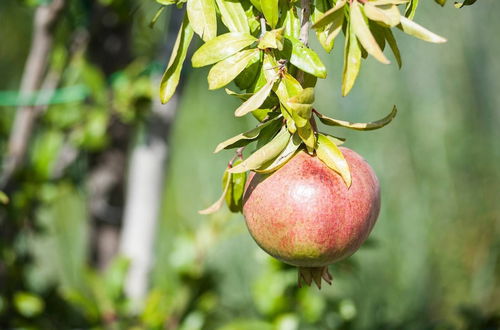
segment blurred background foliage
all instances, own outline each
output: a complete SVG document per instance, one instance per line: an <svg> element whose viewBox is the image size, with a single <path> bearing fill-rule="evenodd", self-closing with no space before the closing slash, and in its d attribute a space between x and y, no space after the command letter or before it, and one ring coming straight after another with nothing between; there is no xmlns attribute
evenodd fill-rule
<svg viewBox="0 0 500 330"><path fill-rule="evenodd" d="M500 76L499 1L484 0L458 11L451 5L441 8L428 1L422 2L416 20L450 40L444 45L425 44L398 34L404 62L403 70L368 60L352 93L346 98L340 98L341 53L322 57L330 72L327 79L318 83L316 107L326 114L352 121L369 121L384 116L394 103L401 109L394 123L377 132L336 132L348 139L347 145L362 154L378 173L382 187L383 205L379 221L368 243L354 257L330 267L335 283L319 291L313 288L297 288L295 270L270 258L251 241L241 217L225 210L208 217L196 213L211 203L220 192L220 176L232 153L211 154L217 143L255 124L249 119L232 117L237 103L221 91L207 92L206 72L185 66L182 91L171 130L165 131L169 147L168 165L165 169L162 209L153 250L154 263L146 299L138 309L123 292L130 261L116 253L105 256L99 241L110 231L119 235L124 205L125 171L131 149L144 137L152 107L158 107L158 80L167 62L174 34L167 32L172 25L176 31L179 12L167 9L152 30L148 26L158 7L155 1L121 0L69 1L57 31L48 71L57 76L59 89L38 119L25 163L5 190L11 202L0 206L0 328L55 329L73 328L216 329L494 329L500 328L500 130ZM4 0L0 2L0 73L0 151L4 158L16 109L17 93L30 44L32 19L37 1ZM92 191L91 179L102 159L117 149L121 179L105 197L109 213L98 214L93 206L102 196Z"/></svg>

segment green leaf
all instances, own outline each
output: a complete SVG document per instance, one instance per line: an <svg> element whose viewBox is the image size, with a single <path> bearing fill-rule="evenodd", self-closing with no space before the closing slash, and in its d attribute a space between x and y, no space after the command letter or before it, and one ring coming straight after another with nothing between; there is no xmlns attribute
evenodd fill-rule
<svg viewBox="0 0 500 330"><path fill-rule="evenodd" d="M240 164L228 170L231 173L239 173L248 171L258 169L279 155L287 145L290 137L290 134L286 128L287 127L283 127L277 135L269 142L257 150Z"/></svg>
<svg viewBox="0 0 500 330"><path fill-rule="evenodd" d="M300 19L298 16L297 12L297 8L293 3L289 2L290 3L287 3L288 8L285 13L284 15L284 19L283 24L281 24L285 29L285 35L290 36L297 38L299 37L300 33Z"/></svg>
<svg viewBox="0 0 500 330"><path fill-rule="evenodd" d="M224 149L229 149L243 146L254 141L259 138L263 130L269 127L272 128L276 128L277 125L279 125L282 118L283 117L279 116L272 119L260 125L253 129L243 133L237 135L225 141L220 143L215 149L214 153L218 153L220 151Z"/></svg>
<svg viewBox="0 0 500 330"><path fill-rule="evenodd" d="M266 31L260 40L258 46L258 48L263 50L266 49L275 49L282 50L283 48L283 36L284 28L279 28L281 29L277 29L270 31Z"/></svg>
<svg viewBox="0 0 500 330"><path fill-rule="evenodd" d="M351 187L352 180L348 164L344 157L342 153L335 143L323 134L318 134L317 144L316 151L318 158L330 168L339 174L340 174L347 186L347 187Z"/></svg>
<svg viewBox="0 0 500 330"><path fill-rule="evenodd" d="M302 127L306 126L309 122L311 116L311 112L313 107L314 97L314 88L306 88L300 93L290 98L287 102L287 108L291 110L293 118L295 122L297 127Z"/></svg>
<svg viewBox="0 0 500 330"><path fill-rule="evenodd" d="M250 30L247 19L246 14L240 1L222 0L216 0L221 16L223 22L226 27L232 32L237 32L250 33Z"/></svg>
<svg viewBox="0 0 500 330"><path fill-rule="evenodd" d="M465 6L469 6L475 3L478 0L466 0L461 3L456 1L455 2L454 4L455 8L463 8Z"/></svg>
<svg viewBox="0 0 500 330"><path fill-rule="evenodd" d="M364 12L367 18L374 21L380 22L384 26L389 27L393 27L397 26L400 22L400 18L401 16L398 9L396 5L386 5L382 7L376 6L376 3L371 2L367 2L364 6Z"/></svg>
<svg viewBox="0 0 500 330"><path fill-rule="evenodd" d="M298 135L294 133L290 138L287 145L279 155L273 160L264 165L260 168L255 170L255 172L262 173L271 173L279 169L289 161L294 155L299 148L302 143L302 141Z"/></svg>
<svg viewBox="0 0 500 330"><path fill-rule="evenodd" d="M359 3L355 0L351 5L351 10L350 15L351 21L350 23L353 27L354 32L357 38L361 44L369 54L375 57L380 62L385 64L389 64L390 62L385 56L377 43L370 30L362 12Z"/></svg>
<svg viewBox="0 0 500 330"><path fill-rule="evenodd" d="M446 0L434 0L435 2L442 6L444 6L446 4Z"/></svg>
<svg viewBox="0 0 500 330"><path fill-rule="evenodd" d="M246 172L240 173L231 174L226 171L223 178L223 187L225 187L224 182L228 182L225 180L229 180L230 184L226 193L225 198L226 203L231 212L237 213L242 210L242 202L246 180L247 175ZM242 162L242 159L238 159L232 164L235 166ZM230 181L228 176L231 176Z"/></svg>
<svg viewBox="0 0 500 330"><path fill-rule="evenodd" d="M236 109L235 114L236 117L240 117L245 115L261 107L261 106L268 97L271 91L274 84L278 77L276 79L270 81L263 87L239 107Z"/></svg>
<svg viewBox="0 0 500 330"><path fill-rule="evenodd" d="M279 14L279 0L261 0L261 8L265 18L268 24L274 29L276 26L278 22Z"/></svg>
<svg viewBox="0 0 500 330"><path fill-rule="evenodd" d="M261 0L250 0L250 1L255 8L259 11L262 12L261 5Z"/></svg>
<svg viewBox="0 0 500 330"><path fill-rule="evenodd" d="M419 0L410 0L410 1L407 5L405 11L405 16L411 20L414 18L419 2Z"/></svg>
<svg viewBox="0 0 500 330"><path fill-rule="evenodd" d="M229 169L226 169L223 176L223 187L224 185L223 191L221 195L217 201L207 208L202 210L198 211L199 214L206 215L214 213L218 211L222 206L224 202L231 183L232 173L228 173Z"/></svg>
<svg viewBox="0 0 500 330"><path fill-rule="evenodd" d="M305 125L301 127L297 126L297 133L308 148L308 150L311 154L312 150L314 150L316 143L316 137L309 121L307 121L306 125Z"/></svg>
<svg viewBox="0 0 500 330"><path fill-rule="evenodd" d="M250 89L256 82L259 77L261 71L262 63L262 51L258 57L253 58L247 65L245 69L235 78L235 83L241 90L245 90ZM249 90L251 92L255 90Z"/></svg>
<svg viewBox="0 0 500 330"><path fill-rule="evenodd" d="M250 49L248 50L244 50L218 63L211 68L208 75L209 89L212 90L220 88L226 85L236 78L245 68L249 62L259 56L259 49Z"/></svg>
<svg viewBox="0 0 500 330"><path fill-rule="evenodd" d="M428 30L407 18L401 16L401 23L397 27L406 33L422 40L434 43L443 43L447 41L446 39Z"/></svg>
<svg viewBox="0 0 500 330"><path fill-rule="evenodd" d="M191 25L195 33L199 35L204 41L210 40L216 37L217 33L217 28L216 9L215 5L214 0L189 0L187 3L187 14Z"/></svg>
<svg viewBox="0 0 500 330"><path fill-rule="evenodd" d="M193 36L193 31L189 24L186 16L185 16L177 37L169 62L166 70L162 78L160 86L160 98L162 103L167 103L174 94L179 82L182 68L187 52L188 48Z"/></svg>
<svg viewBox="0 0 500 330"><path fill-rule="evenodd" d="M373 122L363 123L356 123L334 119L323 115L315 111L315 113L318 117L322 123L331 126L339 126L355 130L365 131L378 129L387 125L393 120L397 113L397 108L398 107L394 106L391 112L385 117L379 120Z"/></svg>
<svg viewBox="0 0 500 330"><path fill-rule="evenodd" d="M227 58L228 57L235 54L244 48L258 40L248 33L232 32L233 33L227 33L210 40L200 47L192 56L192 63L193 67L200 67L216 63Z"/></svg>
<svg viewBox="0 0 500 330"><path fill-rule="evenodd" d="M316 35L321 45L325 51L329 53L333 49L335 36L337 36L341 29L344 17L344 12L342 9L341 11L337 11L334 20L326 25L316 29ZM312 14L311 13L312 22L315 23L320 19L329 8L329 4L328 0L316 0L314 8Z"/></svg>
<svg viewBox="0 0 500 330"><path fill-rule="evenodd" d="M176 0L156 0L156 2L162 5L166 6L171 5L176 3Z"/></svg>
<svg viewBox="0 0 500 330"><path fill-rule="evenodd" d="M358 75L360 70L361 60L361 49L359 45L351 23L349 23L348 30L346 33L344 56L343 79L342 82L342 95L345 96L349 93L353 86Z"/></svg>
<svg viewBox="0 0 500 330"><path fill-rule="evenodd" d="M391 29L386 28L385 30L384 28L385 33L385 37L395 57L398 64L398 67L401 68L402 66L402 60L399 48L392 32Z"/></svg>
<svg viewBox="0 0 500 330"><path fill-rule="evenodd" d="M344 16L344 12L343 9L346 3L346 0L339 0L335 5L335 6L327 11L321 16L317 18L317 19L312 26L315 29L319 29L325 27L329 24L337 20L338 20L339 16Z"/></svg>
<svg viewBox="0 0 500 330"><path fill-rule="evenodd" d="M301 42L297 39L290 36L286 36L284 44L283 55L295 66L301 70L308 73L313 75L319 78L326 78L327 74L326 68L317 54L311 49L306 46Z"/></svg>

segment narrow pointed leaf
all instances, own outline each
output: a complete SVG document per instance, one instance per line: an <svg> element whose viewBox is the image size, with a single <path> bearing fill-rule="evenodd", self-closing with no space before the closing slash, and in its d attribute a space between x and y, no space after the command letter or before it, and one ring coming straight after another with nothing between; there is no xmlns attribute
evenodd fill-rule
<svg viewBox="0 0 500 330"><path fill-rule="evenodd" d="M264 165L260 168L255 170L256 172L263 173L272 173L280 168L288 162L294 155L299 148L302 143L300 138L297 134L293 134L290 138L287 145L279 155L273 160L267 164Z"/></svg>
<svg viewBox="0 0 500 330"><path fill-rule="evenodd" d="M312 28L317 29L324 27L337 19L339 15L344 15L343 10L344 5L345 7L346 1L344 0L339 0L334 7L327 11L322 16L317 18L312 27Z"/></svg>
<svg viewBox="0 0 500 330"><path fill-rule="evenodd" d="M203 210L198 211L199 214L205 215L217 212L220 209L224 202L230 185L231 184L231 180L232 174L227 170L225 171L223 182L225 178L224 188L222 194L218 200L213 204L207 208ZM227 175L225 174L228 173Z"/></svg>
<svg viewBox="0 0 500 330"><path fill-rule="evenodd" d="M319 78L326 78L327 74L326 68L319 57L316 52L306 46L301 42L297 39L290 36L286 36L284 43L284 49L283 53L289 57L290 64L291 63L298 68L303 71L313 75Z"/></svg>
<svg viewBox="0 0 500 330"><path fill-rule="evenodd" d="M286 11L283 25L281 25L285 27L285 32L284 30L285 35L290 36L297 38L299 38L300 32L300 19L298 16L297 12L297 8L293 3L289 3L287 11Z"/></svg>
<svg viewBox="0 0 500 330"><path fill-rule="evenodd" d="M309 152L315 148L316 142L316 137L309 121L304 125L305 126L299 127L297 124L297 133L304 143L308 148Z"/></svg>
<svg viewBox="0 0 500 330"><path fill-rule="evenodd" d="M348 187L351 187L352 180L348 164L338 146L325 136L321 134L318 135L316 152L319 159L329 167L340 175Z"/></svg>
<svg viewBox="0 0 500 330"><path fill-rule="evenodd" d="M243 7L240 1L222 0L216 0L221 16L223 22L226 27L232 32L237 32L250 33L250 30L245 12Z"/></svg>
<svg viewBox="0 0 500 330"><path fill-rule="evenodd" d="M402 60L400 52L396 39L395 39L391 29L386 28L385 31L385 36L386 40L390 47L395 57L399 68L403 67L402 66Z"/></svg>
<svg viewBox="0 0 500 330"><path fill-rule="evenodd" d="M419 0L411 0L407 5L405 11L405 17L409 18L411 21L414 17L419 3Z"/></svg>
<svg viewBox="0 0 500 330"><path fill-rule="evenodd" d="M276 126L280 124L281 116L279 116L260 125L253 129L243 133L237 135L225 141L220 143L215 149L214 153L218 153L220 151L224 149L229 149L243 146L250 142L254 141L261 135L262 131L268 127Z"/></svg>
<svg viewBox="0 0 500 330"><path fill-rule="evenodd" d="M376 58L380 62L385 64L389 64L390 62L385 56L377 43L370 30L367 23L366 23L362 12L359 3L355 0L351 5L351 11L350 15L352 25L357 38L362 45L368 53Z"/></svg>
<svg viewBox="0 0 500 330"><path fill-rule="evenodd" d="M345 96L350 92L355 82L360 70L361 61L361 57L362 53L355 34L353 30L352 24L350 22L345 41L344 60L343 74L342 87L342 95Z"/></svg>
<svg viewBox="0 0 500 330"><path fill-rule="evenodd" d="M447 41L446 39L428 30L416 23L404 17L401 17L401 22L398 26L399 29L408 34L425 41L435 43L443 43Z"/></svg>
<svg viewBox="0 0 500 330"><path fill-rule="evenodd" d="M398 107L394 106L391 112L385 117L379 120L373 122L363 123L356 123L340 120L335 119L328 117L316 112L316 114L322 123L331 126L339 126L350 129L357 130L365 131L378 129L387 125L393 120L397 113L397 108Z"/></svg>
<svg viewBox="0 0 500 330"><path fill-rule="evenodd" d="M187 52L188 48L193 36L193 31L189 24L186 16L184 19L179 31L166 71L162 77L160 85L160 98L162 103L167 103L174 94L179 82L182 68Z"/></svg>
<svg viewBox="0 0 500 330"><path fill-rule="evenodd" d="M382 23L386 26L393 27L399 24L401 16L398 9L395 5L384 6L384 8L380 8L373 3L369 2L364 5L364 12L367 17L371 20L376 21Z"/></svg>
<svg viewBox="0 0 500 330"><path fill-rule="evenodd" d="M214 0L189 0L187 3L187 9L186 9L190 24L196 34L197 34L205 41L213 39L217 34L217 29L216 10Z"/></svg>
<svg viewBox="0 0 500 330"><path fill-rule="evenodd" d="M240 117L259 108L262 105L269 95L271 91L275 81L270 81L251 97L246 101L238 108L236 109L235 114L236 117Z"/></svg>
<svg viewBox="0 0 500 330"><path fill-rule="evenodd" d="M233 32L221 35L207 42L194 53L192 57L192 63L193 67L200 67L216 63L227 58L228 57L235 54L244 48L258 40L250 34L238 32Z"/></svg>
<svg viewBox="0 0 500 330"><path fill-rule="evenodd" d="M284 126L279 133L269 142L257 150L240 164L228 170L231 173L239 173L257 169L276 157L280 154L287 145L290 137L290 134Z"/></svg>
<svg viewBox="0 0 500 330"><path fill-rule="evenodd" d="M209 88L211 90L220 88L226 85L236 78L245 68L250 61L254 58L259 56L259 51L255 49L251 49L249 50L244 50L220 62L213 66L209 72L208 76Z"/></svg>
<svg viewBox="0 0 500 330"><path fill-rule="evenodd" d="M268 24L274 29L276 26L278 22L279 14L279 0L261 0L261 8L265 18Z"/></svg>

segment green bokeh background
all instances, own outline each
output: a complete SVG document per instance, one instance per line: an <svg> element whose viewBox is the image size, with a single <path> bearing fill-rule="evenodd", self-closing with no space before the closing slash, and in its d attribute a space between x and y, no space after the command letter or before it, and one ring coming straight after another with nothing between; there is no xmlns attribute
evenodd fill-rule
<svg viewBox="0 0 500 330"><path fill-rule="evenodd" d="M348 139L345 145L359 152L373 167L380 179L382 190L382 210L368 245L345 262L329 267L335 279L333 285L322 289L295 289L295 270L273 261L259 249L248 234L241 215L232 215L226 210L207 217L196 213L216 199L220 192L220 177L232 152L211 153L217 143L255 124L252 118L234 118L232 114L238 103L221 91L207 91L206 70L184 69L185 85L169 143L170 155L165 181L165 193L155 250L149 309L166 316L178 307L181 329L318 329L495 329L500 323L500 80L499 1L484 0L458 11L450 3L442 9L430 1L422 1L415 20L448 39L444 45L428 44L396 32L404 62L400 71L394 63L386 67L371 58L364 61L358 81L350 95L344 98L340 94L342 65L341 38L330 55L320 53L329 73L327 79L318 82L315 105L318 110L332 117L353 121L370 121L383 117L396 104L399 110L396 120L382 130L361 132L324 128ZM81 285L79 270L88 267L85 239L75 239L87 220L85 189L75 184L45 183L33 189L48 189L34 210L34 221L44 223L49 229L43 238L28 236L20 244L42 247L35 250L35 262L22 277L28 278L19 291L29 291L48 304L50 300L44 278L56 287ZM16 1L0 2L1 41L0 54L1 89L17 89L29 46L31 8ZM153 31L144 27L157 6L151 1L141 7L145 19L134 19L134 55L163 68L169 55L154 56L165 42L164 20ZM71 299L62 299L75 310L68 314L67 327L93 324ZM42 328L51 323L40 316L33 318L23 316L21 321ZM11 119L1 119L3 151ZM137 318L122 308L123 320ZM7 118L15 108L0 108ZM144 328L154 328L154 322L145 322ZM51 319L49 308L41 313ZM197 259L201 250L203 263Z"/></svg>

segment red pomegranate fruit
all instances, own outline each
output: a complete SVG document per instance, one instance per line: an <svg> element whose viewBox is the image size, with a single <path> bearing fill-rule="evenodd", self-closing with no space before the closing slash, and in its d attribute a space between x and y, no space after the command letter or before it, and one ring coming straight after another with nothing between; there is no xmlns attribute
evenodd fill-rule
<svg viewBox="0 0 500 330"><path fill-rule="evenodd" d="M339 174L328 167L316 156L311 156L303 151L299 152L280 169L269 175L252 172L249 177L243 199L243 213L250 233L259 246L272 256L288 264L299 267L299 286L304 282L310 286L313 281L321 288L321 278L331 284L332 278L328 271L328 265L352 255L367 238L375 223L380 209L380 192L378 180L370 165L358 154L350 149L341 147L342 152L349 166L352 178L352 185L348 188Z"/></svg>

